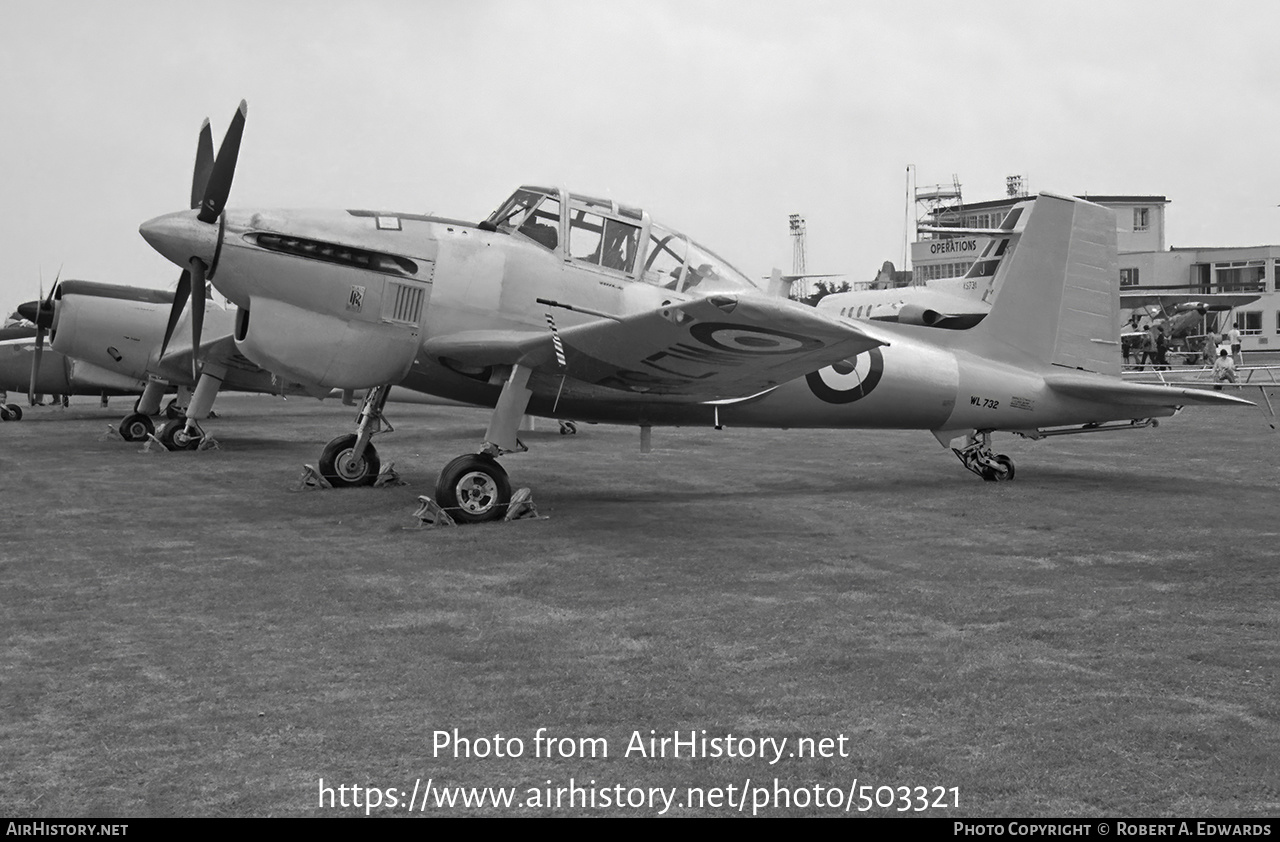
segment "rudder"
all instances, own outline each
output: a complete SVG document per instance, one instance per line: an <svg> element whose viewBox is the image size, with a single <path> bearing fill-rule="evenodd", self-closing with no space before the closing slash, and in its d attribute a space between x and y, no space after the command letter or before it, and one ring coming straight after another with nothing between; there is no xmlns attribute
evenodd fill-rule
<svg viewBox="0 0 1280 842"><path fill-rule="evenodd" d="M1007 272L988 316L973 331L986 339L999 341L1048 364L1118 376L1120 372L1118 263L1114 211L1086 201L1044 193L1038 195L1020 240L1002 268Z"/></svg>

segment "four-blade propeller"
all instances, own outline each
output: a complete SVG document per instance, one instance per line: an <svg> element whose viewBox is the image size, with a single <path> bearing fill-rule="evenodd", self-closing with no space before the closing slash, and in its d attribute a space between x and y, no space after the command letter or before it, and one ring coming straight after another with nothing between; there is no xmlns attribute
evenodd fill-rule
<svg viewBox="0 0 1280 842"><path fill-rule="evenodd" d="M230 192L247 114L247 104L243 99L228 128L216 157L213 152L211 130L207 118L202 125L198 141L191 191L191 209L198 209L197 220L207 224L218 224ZM179 279L160 352L163 357L188 298L191 302L192 356L193 380L199 377L199 352L206 297L205 279L209 267L197 255L189 257L189 269L184 269Z"/></svg>

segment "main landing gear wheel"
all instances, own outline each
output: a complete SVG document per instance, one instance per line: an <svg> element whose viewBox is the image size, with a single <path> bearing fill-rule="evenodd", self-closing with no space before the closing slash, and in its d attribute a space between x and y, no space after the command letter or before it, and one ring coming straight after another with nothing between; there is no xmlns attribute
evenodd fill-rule
<svg viewBox="0 0 1280 842"><path fill-rule="evenodd" d="M6 405L0 406L0 421L21 421L23 414L20 405L10 403Z"/></svg>
<svg viewBox="0 0 1280 842"><path fill-rule="evenodd" d="M196 450L203 438L203 432L198 429L194 435L187 432L185 420L173 420L167 422L160 427L157 437L167 450L173 451L184 450Z"/></svg>
<svg viewBox="0 0 1280 842"><path fill-rule="evenodd" d="M996 465L992 467L987 467L983 469L982 476L985 481L995 482L1013 480L1015 473L1015 469L1013 461L1006 455L1001 454L994 457Z"/></svg>
<svg viewBox="0 0 1280 842"><path fill-rule="evenodd" d="M151 419L145 414L134 412L123 419L119 426L119 433L124 440L134 442L146 441L147 437L155 432L155 426Z"/></svg>
<svg viewBox="0 0 1280 842"><path fill-rule="evenodd" d="M498 519L505 515L511 496L510 483L506 472L492 457L481 454L470 454L456 458L446 465L439 477L436 488L436 502L458 522L477 523Z"/></svg>
<svg viewBox="0 0 1280 842"><path fill-rule="evenodd" d="M348 434L334 439L327 444L322 452L319 465L320 473L335 487L352 487L372 484L376 479L380 469L380 460L372 443L367 444L361 457L357 460L352 458L357 438L357 434Z"/></svg>

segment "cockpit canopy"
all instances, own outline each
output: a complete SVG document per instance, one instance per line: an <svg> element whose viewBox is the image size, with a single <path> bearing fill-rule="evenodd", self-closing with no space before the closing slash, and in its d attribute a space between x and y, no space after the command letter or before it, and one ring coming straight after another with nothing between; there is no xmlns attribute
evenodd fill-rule
<svg viewBox="0 0 1280 842"><path fill-rule="evenodd" d="M746 276L722 258L682 234L651 219L645 211L609 200L574 194L554 188L524 186L516 191L479 227L526 238L571 262L599 267L604 272L680 292L738 291L757 288Z"/></svg>

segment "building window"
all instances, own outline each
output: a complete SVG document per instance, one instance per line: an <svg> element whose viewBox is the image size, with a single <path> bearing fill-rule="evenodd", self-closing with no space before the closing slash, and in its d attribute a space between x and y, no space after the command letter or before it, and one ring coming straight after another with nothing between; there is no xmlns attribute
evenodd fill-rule
<svg viewBox="0 0 1280 842"><path fill-rule="evenodd" d="M1133 208L1133 231L1146 231L1149 227L1149 208Z"/></svg>
<svg viewBox="0 0 1280 842"><path fill-rule="evenodd" d="M1212 264L1215 277L1215 288L1210 291L1227 293L1242 292L1265 292L1265 260L1251 260Z"/></svg>
<svg viewBox="0 0 1280 842"><path fill-rule="evenodd" d="M1139 269L1135 267L1133 268L1124 268L1120 269L1120 286L1122 287L1139 285Z"/></svg>
<svg viewBox="0 0 1280 842"><path fill-rule="evenodd" d="M1254 336L1262 334L1262 311L1247 311L1240 314L1240 319L1241 333L1244 335Z"/></svg>
<svg viewBox="0 0 1280 842"><path fill-rule="evenodd" d="M1278 334L1280 334L1280 311L1277 311L1276 316L1276 325L1277 323L1276 332Z"/></svg>

